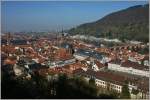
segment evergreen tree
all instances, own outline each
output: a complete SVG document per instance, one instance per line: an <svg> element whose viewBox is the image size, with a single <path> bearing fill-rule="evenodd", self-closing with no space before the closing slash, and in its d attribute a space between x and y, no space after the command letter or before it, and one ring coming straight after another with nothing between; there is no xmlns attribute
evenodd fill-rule
<svg viewBox="0 0 150 100"><path fill-rule="evenodd" d="M133 88L132 90L132 94L136 95L136 99L137 97L138 92L139 94L139 90Z"/></svg>
<svg viewBox="0 0 150 100"><path fill-rule="evenodd" d="M95 85L95 79L93 78L92 77L89 81L90 86L91 85Z"/></svg>
<svg viewBox="0 0 150 100"><path fill-rule="evenodd" d="M125 82L125 83L122 88L121 97L123 99L130 99L131 98L128 86L128 82Z"/></svg>

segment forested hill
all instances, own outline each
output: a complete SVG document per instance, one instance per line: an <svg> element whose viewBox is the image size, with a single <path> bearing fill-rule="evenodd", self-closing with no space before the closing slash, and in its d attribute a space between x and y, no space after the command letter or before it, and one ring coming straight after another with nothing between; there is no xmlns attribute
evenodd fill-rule
<svg viewBox="0 0 150 100"><path fill-rule="evenodd" d="M108 15L97 21L90 23L86 23L79 26L75 28L70 29L68 32L69 33L72 35L78 34L85 35L90 35L100 37L114 38L118 38L122 40L126 39L131 40L136 40L143 41L147 42L149 37L149 4L145 4L147 5L139 5L128 8L117 12L112 13Z"/></svg>

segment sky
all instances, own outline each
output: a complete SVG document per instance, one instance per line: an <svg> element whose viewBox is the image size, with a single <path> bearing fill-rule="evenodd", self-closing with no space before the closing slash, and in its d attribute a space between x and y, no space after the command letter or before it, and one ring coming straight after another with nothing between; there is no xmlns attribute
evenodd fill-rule
<svg viewBox="0 0 150 100"><path fill-rule="evenodd" d="M52 31L69 29L73 27L79 26L81 24L91 22L98 20L107 15L113 12L115 12L136 5L140 5L148 3L149 2L143 1L92 1L44 1L5 1L1 2L1 27L2 33L7 32L28 32L32 31L36 32L47 31Z"/></svg>

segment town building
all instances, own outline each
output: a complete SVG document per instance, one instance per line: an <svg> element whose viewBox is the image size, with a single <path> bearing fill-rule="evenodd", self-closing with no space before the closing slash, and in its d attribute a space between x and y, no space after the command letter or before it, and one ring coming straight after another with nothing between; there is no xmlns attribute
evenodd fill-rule
<svg viewBox="0 0 150 100"><path fill-rule="evenodd" d="M142 65L137 63L138 62L132 62L128 60L123 62L119 61L115 60L117 61L112 61L108 63L108 69L116 71L125 72L127 73L136 75L149 77L150 73L149 75L149 67L147 66Z"/></svg>

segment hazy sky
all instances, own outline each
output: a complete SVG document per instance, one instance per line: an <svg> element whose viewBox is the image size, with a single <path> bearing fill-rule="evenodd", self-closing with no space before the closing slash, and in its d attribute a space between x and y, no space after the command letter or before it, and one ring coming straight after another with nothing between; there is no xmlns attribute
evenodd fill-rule
<svg viewBox="0 0 150 100"><path fill-rule="evenodd" d="M83 23L95 21L101 18L110 13L123 9L127 8L131 6L145 4L149 2L139 1L122 1L118 2L110 1L81 2L61 1L62 2L52 1L25 1L5 1L1 2L2 7L1 9L2 17L1 22L2 20L2 32L10 32L29 31L51 31L59 29L59 30L64 29L68 29L72 27L77 26Z"/></svg>

